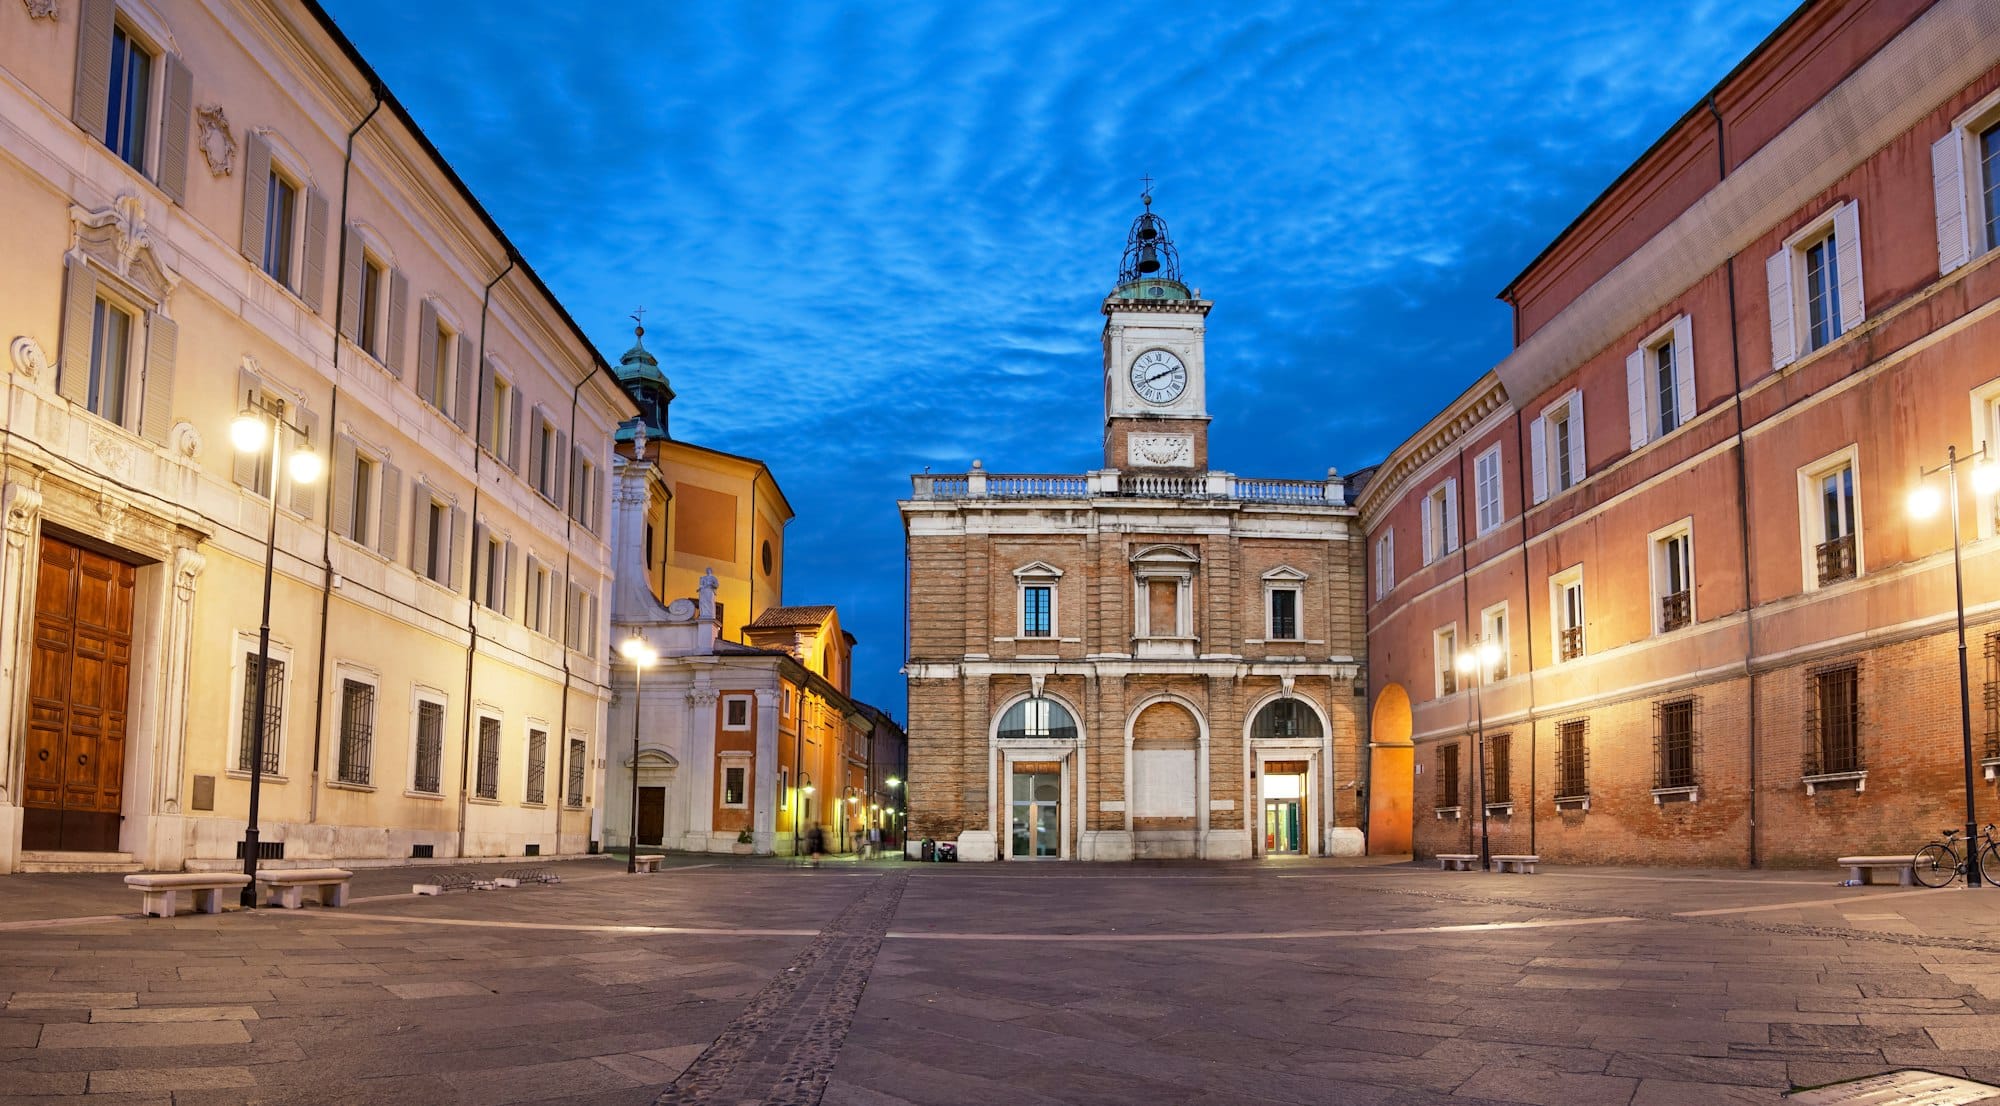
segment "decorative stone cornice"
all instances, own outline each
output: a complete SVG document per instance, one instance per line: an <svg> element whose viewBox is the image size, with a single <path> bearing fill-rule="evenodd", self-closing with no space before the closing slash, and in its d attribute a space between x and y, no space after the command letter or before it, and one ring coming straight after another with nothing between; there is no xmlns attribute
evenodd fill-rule
<svg viewBox="0 0 2000 1106"><path fill-rule="evenodd" d="M698 708L712 706L718 701L718 692L712 688L706 687L690 687L685 694L685 699L689 706Z"/></svg>
<svg viewBox="0 0 2000 1106"><path fill-rule="evenodd" d="M1363 488L1359 506L1364 530L1370 529L1412 475L1510 402L1505 389L1493 373L1486 376L1390 454Z"/></svg>
<svg viewBox="0 0 2000 1106"><path fill-rule="evenodd" d="M164 304L179 281L158 257L145 216L143 199L128 193L117 198L109 208L94 212L74 204L70 209L74 250L127 282L156 305Z"/></svg>

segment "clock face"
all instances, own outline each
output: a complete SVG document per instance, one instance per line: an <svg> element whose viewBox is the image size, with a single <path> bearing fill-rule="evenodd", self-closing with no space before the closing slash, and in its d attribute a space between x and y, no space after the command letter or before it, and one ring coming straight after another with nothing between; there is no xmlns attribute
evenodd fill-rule
<svg viewBox="0 0 2000 1106"><path fill-rule="evenodd" d="M1180 398L1186 388L1187 374L1185 366L1175 354L1163 349L1152 349L1141 354L1134 362L1131 369L1131 382L1135 392L1146 402L1158 405L1170 403Z"/></svg>

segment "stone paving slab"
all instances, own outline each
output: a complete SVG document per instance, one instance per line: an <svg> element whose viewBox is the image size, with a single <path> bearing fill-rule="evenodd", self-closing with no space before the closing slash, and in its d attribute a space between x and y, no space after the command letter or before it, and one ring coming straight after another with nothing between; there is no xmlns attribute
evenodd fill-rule
<svg viewBox="0 0 2000 1106"><path fill-rule="evenodd" d="M676 870L632 878L607 861L567 863L560 885L413 898L409 869L362 870L351 908L144 919L116 876L0 877L0 1106L17 1101L356 1103L752 1101L855 1104L1007 1102L1699 1103L1778 1102L1786 1091L1910 1065L2000 1084L2000 893L1835 887L1833 874L1550 869L1535 877L1496 877L1377 865L852 865L807 871L770 863L676 859ZM901 890L884 902L885 872Z"/></svg>

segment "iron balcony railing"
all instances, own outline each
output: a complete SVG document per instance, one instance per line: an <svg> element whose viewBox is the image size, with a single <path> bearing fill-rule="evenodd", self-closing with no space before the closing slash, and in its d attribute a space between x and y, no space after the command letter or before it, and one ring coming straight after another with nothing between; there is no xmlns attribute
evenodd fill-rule
<svg viewBox="0 0 2000 1106"><path fill-rule="evenodd" d="M1559 631L1560 657L1561 661L1571 661L1583 655L1582 626L1565 627Z"/></svg>
<svg viewBox="0 0 2000 1106"><path fill-rule="evenodd" d="M1670 632L1687 626L1691 620L1691 592L1684 590L1661 597L1660 603L1662 632Z"/></svg>
<svg viewBox="0 0 2000 1106"><path fill-rule="evenodd" d="M1854 535L1850 534L1818 544L1816 550L1817 558L1818 580L1822 586L1838 581L1854 578L1857 572Z"/></svg>

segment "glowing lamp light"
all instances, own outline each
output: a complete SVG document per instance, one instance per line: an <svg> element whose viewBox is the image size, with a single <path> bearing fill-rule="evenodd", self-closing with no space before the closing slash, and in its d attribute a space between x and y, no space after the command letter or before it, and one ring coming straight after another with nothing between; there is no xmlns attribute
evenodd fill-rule
<svg viewBox="0 0 2000 1106"><path fill-rule="evenodd" d="M1924 483L1910 492L1906 502L1907 511L1915 518L1926 519L1935 516L1943 505L1943 495L1934 487Z"/></svg>
<svg viewBox="0 0 2000 1106"><path fill-rule="evenodd" d="M293 453L287 463L288 469L294 483L308 485L317 481L324 471L323 459L316 452L306 449Z"/></svg>
<svg viewBox="0 0 2000 1106"><path fill-rule="evenodd" d="M643 638L634 636L621 643L619 650L621 655L628 661L641 667L650 666L657 658L658 654Z"/></svg>
<svg viewBox="0 0 2000 1106"><path fill-rule="evenodd" d="M1455 660L1455 667L1460 673L1471 674L1477 671L1478 664L1478 658L1470 651L1458 654Z"/></svg>
<svg viewBox="0 0 2000 1106"><path fill-rule="evenodd" d="M900 785L902 781L898 777L891 776L886 779L886 785L891 788L894 788Z"/></svg>
<svg viewBox="0 0 2000 1106"><path fill-rule="evenodd" d="M245 412L233 420L230 427L230 436L232 443L238 451L245 453L257 453L262 451L268 441L269 425L263 416L250 412Z"/></svg>
<svg viewBox="0 0 2000 1106"><path fill-rule="evenodd" d="M1985 461L1974 466L1972 473L1972 486L1979 495L1990 495L2000 491L2000 463Z"/></svg>
<svg viewBox="0 0 2000 1106"><path fill-rule="evenodd" d="M1482 642L1477 649L1478 659L1481 664L1488 667L1495 665L1500 658L1500 650L1496 643L1490 642Z"/></svg>

